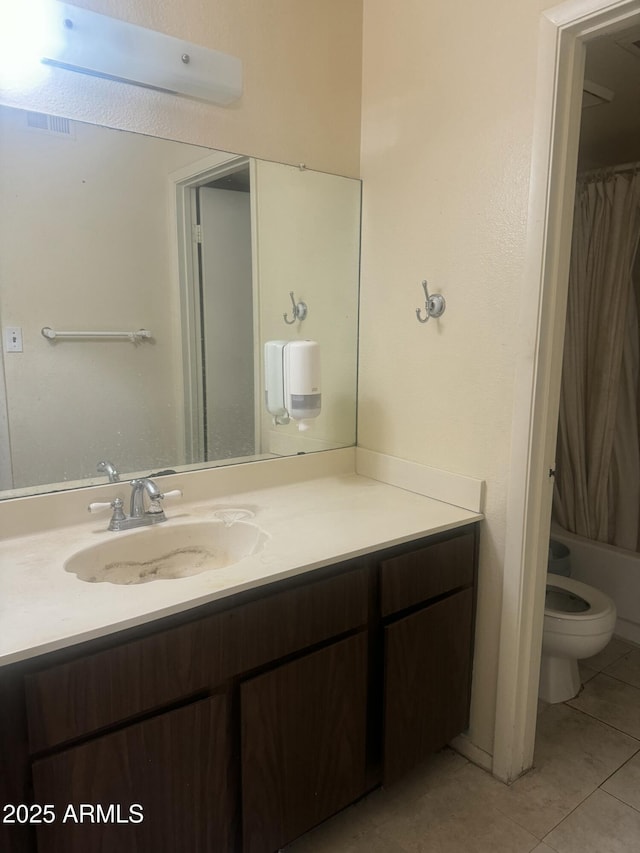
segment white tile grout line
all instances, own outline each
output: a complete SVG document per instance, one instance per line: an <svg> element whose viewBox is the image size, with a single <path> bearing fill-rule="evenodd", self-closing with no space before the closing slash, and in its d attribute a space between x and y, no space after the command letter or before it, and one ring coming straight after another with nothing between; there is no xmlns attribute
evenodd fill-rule
<svg viewBox="0 0 640 853"><path fill-rule="evenodd" d="M595 716L584 709L573 706L568 703L572 700L562 703L572 711L582 714L610 728L614 731L623 735L638 743L638 748L634 754L630 757L634 757L640 750L640 738L637 737L617 727L610 723ZM628 761L625 760L620 766L613 771L614 773Z"/></svg>
<svg viewBox="0 0 640 853"><path fill-rule="evenodd" d="M640 692L640 687L636 684L631 683L620 676L603 670L604 671L597 672L594 678L598 675L603 675L626 685ZM639 714L640 712L640 702L639 704ZM589 679L590 682L593 679Z"/></svg>
<svg viewBox="0 0 640 853"><path fill-rule="evenodd" d="M553 850L557 850L546 840L551 833L574 812L581 807L588 798L592 796L595 791L601 790L603 785L615 774L640 753L640 740L624 732L619 732L637 741L638 747L636 751L624 761L615 769L595 788L589 793L555 825L554 825L550 831L539 840L543 842ZM614 798L624 805L630 808L634 811L640 813L637 809L606 790L602 792ZM575 708L565 703L563 703L573 711L586 714L585 716L591 716L580 709ZM621 731L607 723L594 717L591 718L617 731Z"/></svg>
<svg viewBox="0 0 640 853"><path fill-rule="evenodd" d="M638 750L625 761L602 782L597 789L601 789L604 784L614 775L635 758L637 757L640 752L640 740L638 743ZM640 810L631 805L625 801L620 799L618 796L608 791L603 791L617 800L640 814Z"/></svg>
<svg viewBox="0 0 640 853"><path fill-rule="evenodd" d="M592 791L588 794L544 836L540 840L552 847L545 840L550 833L573 813L577 809L597 790L601 789L604 784L623 767L640 753L640 740L627 732L621 730L607 722L596 717L584 710L570 705L568 700L564 705L572 711L583 714L615 731L624 735L637 742L637 750L617 767ZM603 792L613 797L633 810L638 811L634 807L607 791ZM602 674L601 671L596 674Z"/></svg>

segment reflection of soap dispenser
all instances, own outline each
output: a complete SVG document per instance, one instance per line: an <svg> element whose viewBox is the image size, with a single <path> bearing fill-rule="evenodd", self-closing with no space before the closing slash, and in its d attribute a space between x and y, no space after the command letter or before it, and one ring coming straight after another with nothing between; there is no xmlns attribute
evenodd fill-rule
<svg viewBox="0 0 640 853"><path fill-rule="evenodd" d="M310 427L305 421L317 417L321 411L320 372L320 350L318 342L307 340L293 341L287 344L284 351L285 405L290 417L298 421L298 429L302 431L306 430Z"/></svg>
<svg viewBox="0 0 640 853"><path fill-rule="evenodd" d="M265 403L267 410L273 417L276 425L288 424L292 418L298 422L298 428L302 431L309 429L308 420L317 417L321 411L320 374L320 348L316 341L270 341L265 344Z"/></svg>
<svg viewBox="0 0 640 853"><path fill-rule="evenodd" d="M265 405L268 412L273 416L275 424L285 424L289 422L289 418L285 405L284 376L284 352L287 342L280 340L266 342L264 351L265 367Z"/></svg>

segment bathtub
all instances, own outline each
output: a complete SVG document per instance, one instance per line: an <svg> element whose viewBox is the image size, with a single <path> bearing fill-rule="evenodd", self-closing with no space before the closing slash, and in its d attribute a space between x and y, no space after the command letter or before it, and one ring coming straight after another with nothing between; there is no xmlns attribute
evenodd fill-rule
<svg viewBox="0 0 640 853"><path fill-rule="evenodd" d="M551 538L564 544L571 550L571 576L604 592L614 600L617 610L616 635L640 645L640 554L581 537L567 531L554 524L551 530Z"/></svg>

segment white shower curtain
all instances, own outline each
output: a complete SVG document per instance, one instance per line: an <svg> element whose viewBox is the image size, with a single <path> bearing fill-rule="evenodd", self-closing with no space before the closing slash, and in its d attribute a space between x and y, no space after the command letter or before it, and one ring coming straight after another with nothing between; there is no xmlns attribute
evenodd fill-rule
<svg viewBox="0 0 640 853"><path fill-rule="evenodd" d="M580 535L635 550L638 543L638 521L640 517L640 445L638 431L638 319L632 272L640 235L640 173L620 173L601 176L578 182L574 220L558 434L556 487L554 499L554 516L563 527Z"/></svg>

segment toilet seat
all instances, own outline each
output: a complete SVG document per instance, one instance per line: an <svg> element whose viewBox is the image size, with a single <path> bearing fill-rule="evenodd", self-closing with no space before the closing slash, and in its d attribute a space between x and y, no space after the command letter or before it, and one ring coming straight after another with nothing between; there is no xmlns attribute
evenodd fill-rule
<svg viewBox="0 0 640 853"><path fill-rule="evenodd" d="M589 606L588 610L573 612L556 609L552 607L545 607L544 613L545 629L553 632L580 635L598 632L598 622L604 623L603 630L608 630L609 626L615 623L616 610L613 601L604 593L586 584L571 578L554 575L547 580L547 586L553 586L572 594L584 600Z"/></svg>
<svg viewBox="0 0 640 853"><path fill-rule="evenodd" d="M547 582L545 600L545 609L549 611L559 611L565 613L583 613L589 611L592 606L585 600L574 593Z"/></svg>

